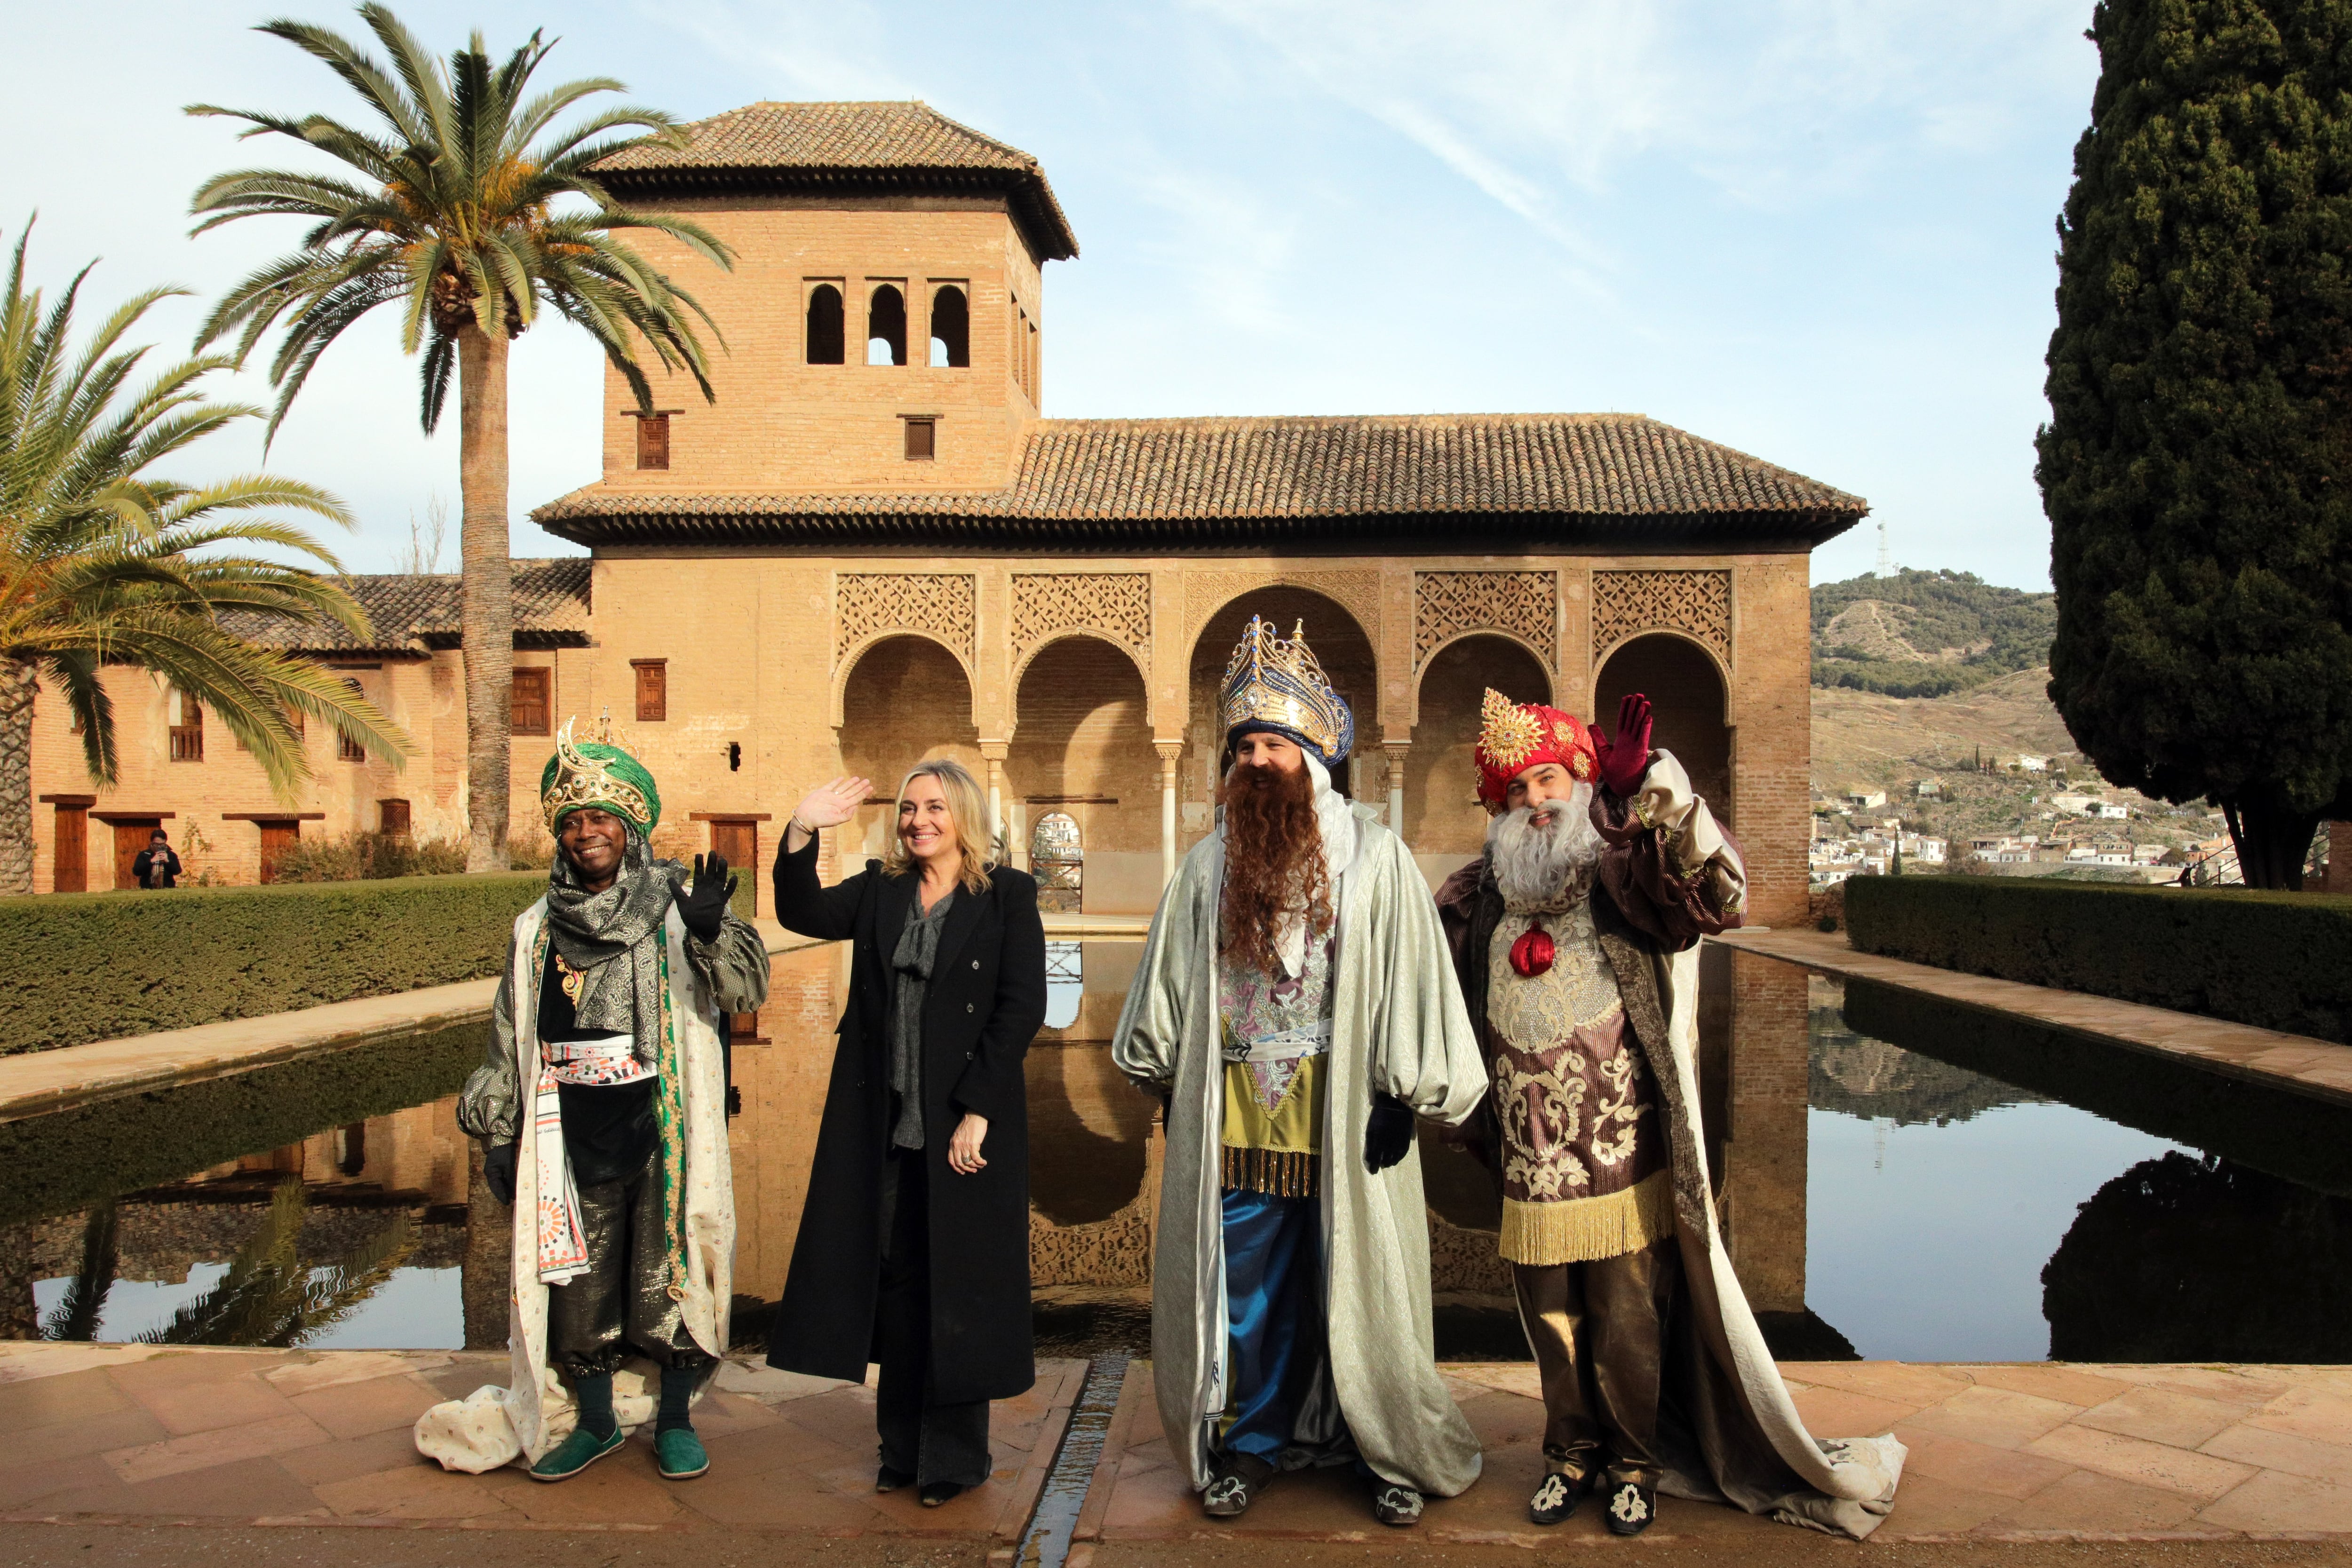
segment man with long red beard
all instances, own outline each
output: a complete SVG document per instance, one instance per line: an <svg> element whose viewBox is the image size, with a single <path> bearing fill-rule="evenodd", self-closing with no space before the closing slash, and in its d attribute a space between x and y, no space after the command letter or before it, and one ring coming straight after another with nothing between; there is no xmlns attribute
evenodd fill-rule
<svg viewBox="0 0 2352 1568"><path fill-rule="evenodd" d="M1153 1378L1165 1433L1211 1517L1238 1516L1280 1470L1352 1462L1372 1486L1374 1516L1392 1526L1417 1522L1425 1495L1454 1496L1479 1475L1479 1445L1434 1367L1426 1214L1418 1161L1410 1158L1416 1115L1456 1126L1482 1103L1486 1080L1426 884L1402 841L1331 788L1352 744L1352 718L1298 633L1286 641L1255 618L1228 668L1218 698L1229 763L1219 829L1190 852L1162 899L1112 1045L1116 1064L1166 1103L1168 1144L1154 1254Z"/></svg>
<svg viewBox="0 0 2352 1568"><path fill-rule="evenodd" d="M1485 855L1451 876L1437 897L1466 1001L1492 1074L1492 1099L1474 1133L1503 1189L1499 1252L1511 1266L1521 1320L1536 1357L1546 1411L1545 1470L1528 1507L1535 1524L1559 1524L1596 1484L1609 1531L1638 1535L1654 1520L1659 1490L1862 1538L1889 1510L1906 1450L1892 1437L1816 1443L1801 1425L1743 1296L1720 1238L1706 1167L1695 1060L1697 940L1741 923L1746 892L1744 858L1670 752L1653 749L1650 704L1637 694L1624 699L1613 744L1555 707L1516 704L1489 689L1475 753L1479 796L1491 814Z"/></svg>

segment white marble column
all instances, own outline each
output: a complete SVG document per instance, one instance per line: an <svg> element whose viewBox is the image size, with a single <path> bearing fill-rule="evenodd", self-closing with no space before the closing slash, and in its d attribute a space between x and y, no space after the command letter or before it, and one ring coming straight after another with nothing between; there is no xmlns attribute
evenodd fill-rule
<svg viewBox="0 0 2352 1568"><path fill-rule="evenodd" d="M1164 890L1172 881L1178 860L1179 768L1182 742L1154 742L1160 759L1162 795L1161 807L1162 886Z"/></svg>
<svg viewBox="0 0 2352 1568"><path fill-rule="evenodd" d="M1387 761L1388 778L1388 825L1400 838L1403 837L1404 813L1404 760L1409 748L1408 744L1388 743L1383 747Z"/></svg>

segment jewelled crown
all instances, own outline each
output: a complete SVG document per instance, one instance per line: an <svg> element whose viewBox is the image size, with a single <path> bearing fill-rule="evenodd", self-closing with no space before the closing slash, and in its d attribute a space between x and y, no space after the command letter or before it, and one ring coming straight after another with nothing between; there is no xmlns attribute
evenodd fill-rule
<svg viewBox="0 0 2352 1568"><path fill-rule="evenodd" d="M575 718L567 718L556 737L556 750L541 779L542 818L551 833L564 813L591 806L610 810L632 821L649 833L660 815L660 802L648 769L613 737L608 714L597 740L574 741Z"/></svg>
<svg viewBox="0 0 2352 1568"><path fill-rule="evenodd" d="M1352 749L1353 720L1348 706L1333 689L1306 642L1302 621L1288 640L1280 638L1274 623L1254 616L1229 664L1220 688L1219 711L1227 737L1244 726L1260 726L1286 734L1315 753L1327 768L1335 769Z"/></svg>

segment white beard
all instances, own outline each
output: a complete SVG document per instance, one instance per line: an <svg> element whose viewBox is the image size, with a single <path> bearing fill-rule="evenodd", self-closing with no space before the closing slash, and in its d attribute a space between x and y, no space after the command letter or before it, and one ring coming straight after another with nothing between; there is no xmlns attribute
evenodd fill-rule
<svg viewBox="0 0 2352 1568"><path fill-rule="evenodd" d="M1507 905L1519 909L1570 906L1589 895L1597 862L1605 844L1591 819L1592 786L1580 781L1566 800L1549 801L1540 811L1523 807L1498 814L1490 822L1486 838L1490 864Z"/></svg>

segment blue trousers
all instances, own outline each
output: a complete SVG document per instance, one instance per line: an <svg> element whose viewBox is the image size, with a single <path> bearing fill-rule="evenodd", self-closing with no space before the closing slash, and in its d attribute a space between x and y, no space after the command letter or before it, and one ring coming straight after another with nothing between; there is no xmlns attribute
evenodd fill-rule
<svg viewBox="0 0 2352 1568"><path fill-rule="evenodd" d="M1223 1447L1269 1460L1292 1440L1295 1419L1323 1359L1322 1270L1320 1199L1229 1189L1221 1193L1229 1322L1229 1404Z"/></svg>

